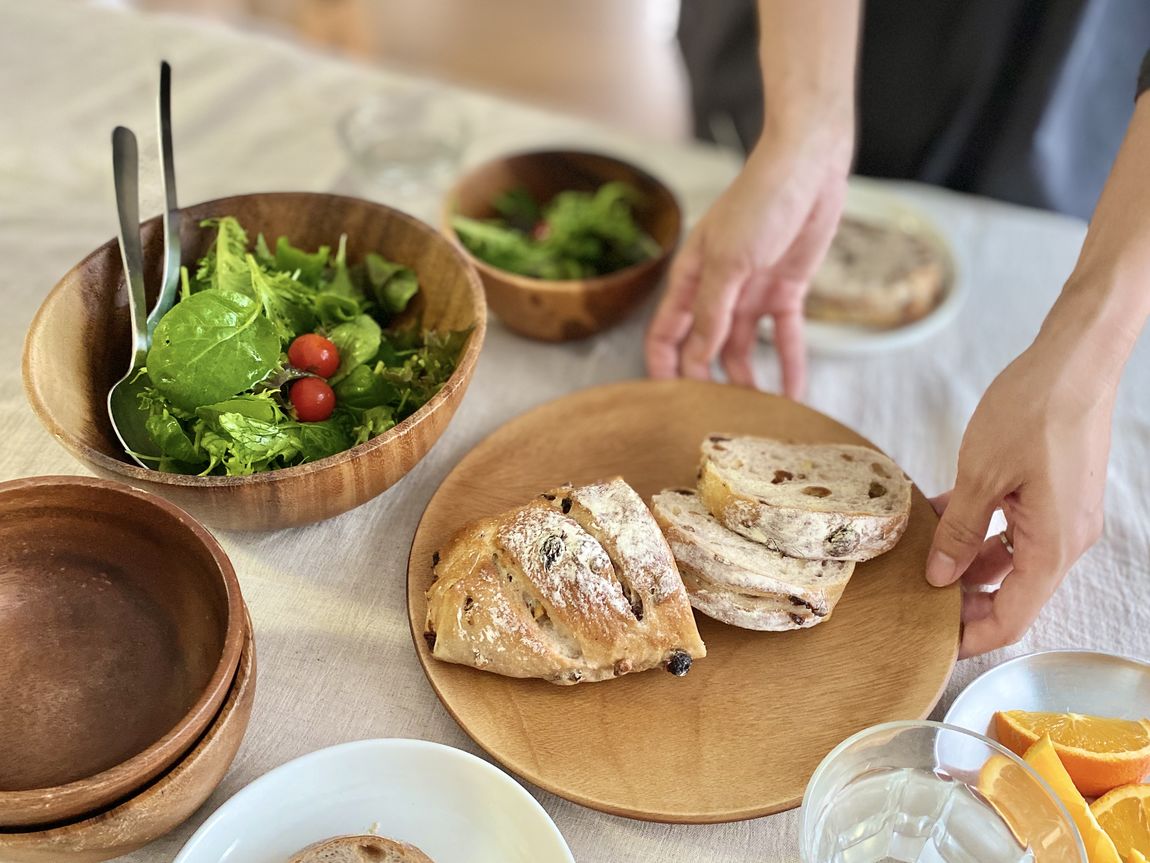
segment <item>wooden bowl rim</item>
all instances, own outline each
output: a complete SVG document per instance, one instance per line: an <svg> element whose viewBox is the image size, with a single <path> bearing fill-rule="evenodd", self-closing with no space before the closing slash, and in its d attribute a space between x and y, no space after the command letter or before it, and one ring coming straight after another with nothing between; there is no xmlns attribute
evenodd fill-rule
<svg viewBox="0 0 1150 863"><path fill-rule="evenodd" d="M162 761L161 775L181 758L212 723L232 687L245 645L249 625L238 579L229 558L213 535L187 512L164 498L116 481L79 476L48 475L22 478L0 483L0 497L29 490L49 487L69 489L98 489L102 493L134 498L147 506L155 507L190 531L192 537L210 556L226 593L227 615L224 644L212 675L197 699L176 725L145 749L128 759L99 773L58 786L18 791L0 791L0 814L16 806L24 809L42 807L49 818L63 807L79 806L96 788L110 786L129 789L142 772L142 765Z"/></svg>
<svg viewBox="0 0 1150 863"><path fill-rule="evenodd" d="M324 471L382 448L404 437L428 415L453 398L469 378L478 358L486 333L486 302L481 282L471 263L458 247L428 225L408 214L383 204L349 196L312 192L263 192L222 197L181 208L181 212L205 208L221 211L231 203L255 198L266 199L307 198L367 205L405 223L437 242L444 242L462 266L475 319L474 328L452 374L439 391L425 405L383 434L334 455L300 465L242 476L197 476L167 473L145 468L116 459L90 446L56 421L49 411L30 367L31 346L40 334L46 309L54 302L60 301L65 283L70 281L98 255L105 254L119 242L113 237L87 255L61 278L44 299L33 318L25 340L22 359L22 375L26 397L38 419L54 437L66 440L69 446L102 468L141 481L192 488L271 485L319 471ZM158 215L141 224L157 223L162 217Z"/></svg>
<svg viewBox="0 0 1150 863"><path fill-rule="evenodd" d="M467 258L479 272L489 277L499 279L522 290L546 293L583 294L602 292L617 288L630 281L641 277L651 270L663 265L676 249L682 229L682 208L677 196L663 181L638 165L600 151L565 149L515 151L492 158L472 167L455 181L445 198L441 213L441 231ZM599 159L634 172L665 194L672 204L671 213L674 217L675 229L667 242L660 243L660 254L607 274L581 279L544 279L526 276L493 266L474 255L465 247L451 224L461 187L472 180L475 175L500 163L514 159L533 158L546 159L571 156Z"/></svg>
<svg viewBox="0 0 1150 863"><path fill-rule="evenodd" d="M245 622L242 649L234 676L229 682L226 699L207 728L187 753L167 770L143 788L133 791L130 796L115 803L112 807L68 821L47 826L26 828L0 828L0 847L23 847L75 835L88 830L104 828L128 817L152 798L162 798L167 795L169 786L195 767L208 749L213 748L222 731L245 698L253 697L252 690L256 682L256 659L253 628L248 610L245 605L243 618ZM237 752L247 729L246 721L234 746ZM116 834L116 841L123 843L126 837Z"/></svg>

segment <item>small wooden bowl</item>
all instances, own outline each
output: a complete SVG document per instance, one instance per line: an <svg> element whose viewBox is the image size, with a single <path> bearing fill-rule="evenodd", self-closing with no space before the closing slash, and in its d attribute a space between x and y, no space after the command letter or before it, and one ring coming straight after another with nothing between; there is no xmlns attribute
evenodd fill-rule
<svg viewBox="0 0 1150 863"><path fill-rule="evenodd" d="M663 183L639 168L606 155L569 151L548 151L517 154L493 160L474 169L457 182L445 202L443 231L459 244L450 220L457 214L480 219L496 216L492 203L500 194L517 187L525 188L538 200L547 201L564 190L593 191L608 181L624 181L640 190L644 202L635 210L638 222L661 245L659 256L604 276L578 280L545 280L528 277L495 268L463 249L480 273L490 308L509 329L532 338L547 341L562 341L587 337L623 319L658 283L677 244L681 227L681 211L673 194Z"/></svg>
<svg viewBox="0 0 1150 863"><path fill-rule="evenodd" d="M346 233L350 261L374 251L416 270L422 288L413 306L428 328L457 329L474 328L452 377L424 407L386 433L342 453L304 465L242 477L202 477L160 473L128 462L111 428L106 407L108 389L128 368L129 327L125 288L117 242L107 242L68 272L47 297L34 319L25 342L23 368L26 393L36 415L53 436L92 471L166 496L207 524L227 529L275 529L327 519L372 499L403 477L430 449L452 418L470 381L485 333L485 306L480 281L464 254L432 229L408 215L379 204L329 194L271 193L224 198L183 209L181 235L184 264L193 264L206 251L214 233L198 227L203 218L235 215L254 238L260 231L272 240L282 235L307 250L334 244ZM162 263L162 230L158 216L142 224L142 237L150 304L159 283Z"/></svg>
<svg viewBox="0 0 1150 863"><path fill-rule="evenodd" d="M256 659L251 627L247 619L242 654L226 700L206 732L181 761L147 787L105 811L81 820L30 831L0 831L0 859L8 863L97 863L130 853L168 833L192 816L219 785L237 753L248 725L256 688Z"/></svg>
<svg viewBox="0 0 1150 863"><path fill-rule="evenodd" d="M101 809L146 784L185 754L216 716L233 682L246 626L238 581L226 555L209 532L167 501L117 483L80 477L40 477L0 483L0 694L0 829L61 821Z"/></svg>

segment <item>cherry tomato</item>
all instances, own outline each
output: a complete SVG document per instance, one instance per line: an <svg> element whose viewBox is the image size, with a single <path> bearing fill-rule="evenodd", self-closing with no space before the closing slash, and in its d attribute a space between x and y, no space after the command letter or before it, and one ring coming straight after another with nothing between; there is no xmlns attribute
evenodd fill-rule
<svg viewBox="0 0 1150 863"><path fill-rule="evenodd" d="M328 419L332 414L336 405L336 398L334 392L327 382L318 378L307 377L298 380L291 385L289 397L299 419L304 422L316 422Z"/></svg>
<svg viewBox="0 0 1150 863"><path fill-rule="evenodd" d="M296 368L327 378L335 373L341 363L337 346L327 338L313 333L299 335L291 344L288 350L289 362Z"/></svg>

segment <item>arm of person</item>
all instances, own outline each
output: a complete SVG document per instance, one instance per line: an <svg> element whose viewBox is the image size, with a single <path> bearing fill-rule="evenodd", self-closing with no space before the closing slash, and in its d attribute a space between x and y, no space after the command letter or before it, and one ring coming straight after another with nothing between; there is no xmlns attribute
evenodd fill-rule
<svg viewBox="0 0 1150 863"><path fill-rule="evenodd" d="M1120 375L1150 314L1150 93L1139 97L1131 124L1093 216L1077 265L1034 341L990 386L972 417L960 447L955 488L935 502L942 516L928 561L927 578L933 585L944 586L961 578L965 587L962 656L971 656L1015 642L1023 636L1074 563L1101 536L1111 417ZM1007 517L1007 542L985 538L990 518L999 506Z"/></svg>
<svg viewBox="0 0 1150 863"><path fill-rule="evenodd" d="M759 0L760 56L765 104L763 132L741 172L691 231L671 268L668 287L645 339L647 363L652 377L711 378L712 363L718 356L732 382L754 386L751 362L760 317L773 316L786 393L798 398L806 380L801 308L810 279L827 249L842 210L853 147L856 55L861 0L827 3L798 0Z"/></svg>

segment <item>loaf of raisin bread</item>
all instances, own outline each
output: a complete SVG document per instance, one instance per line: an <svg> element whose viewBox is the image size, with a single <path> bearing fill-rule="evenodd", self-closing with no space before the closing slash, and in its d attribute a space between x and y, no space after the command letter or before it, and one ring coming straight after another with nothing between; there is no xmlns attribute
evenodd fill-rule
<svg viewBox="0 0 1150 863"><path fill-rule="evenodd" d="M753 630L778 631L808 628L828 619L851 577L855 564L849 561L809 560L788 557L725 528L709 512L693 489L670 489L653 496L652 510L668 541L693 606L704 614L732 625Z"/></svg>
<svg viewBox="0 0 1150 863"><path fill-rule="evenodd" d="M950 271L945 260L933 244L921 236L894 225L844 217L821 266L814 277L806 299L805 314L811 319L879 328L894 328L922 318L939 305L946 289Z"/></svg>
<svg viewBox="0 0 1150 863"><path fill-rule="evenodd" d="M311 845L291 857L288 863L432 863L434 862L415 846L371 834L331 838Z"/></svg>
<svg viewBox="0 0 1150 863"><path fill-rule="evenodd" d="M892 549L904 532L909 518L911 482L887 456L866 447L836 444L794 445L770 439L716 434L703 441L698 488L701 501L724 527L786 555L796 558L865 561Z"/></svg>
<svg viewBox="0 0 1150 863"><path fill-rule="evenodd" d="M557 488L514 510L467 526L433 558L435 580L428 592L427 637L433 657L512 677L537 677L559 684L599 681L660 666L681 677L705 653L682 581L663 535L641 498L620 478L585 486Z"/></svg>

